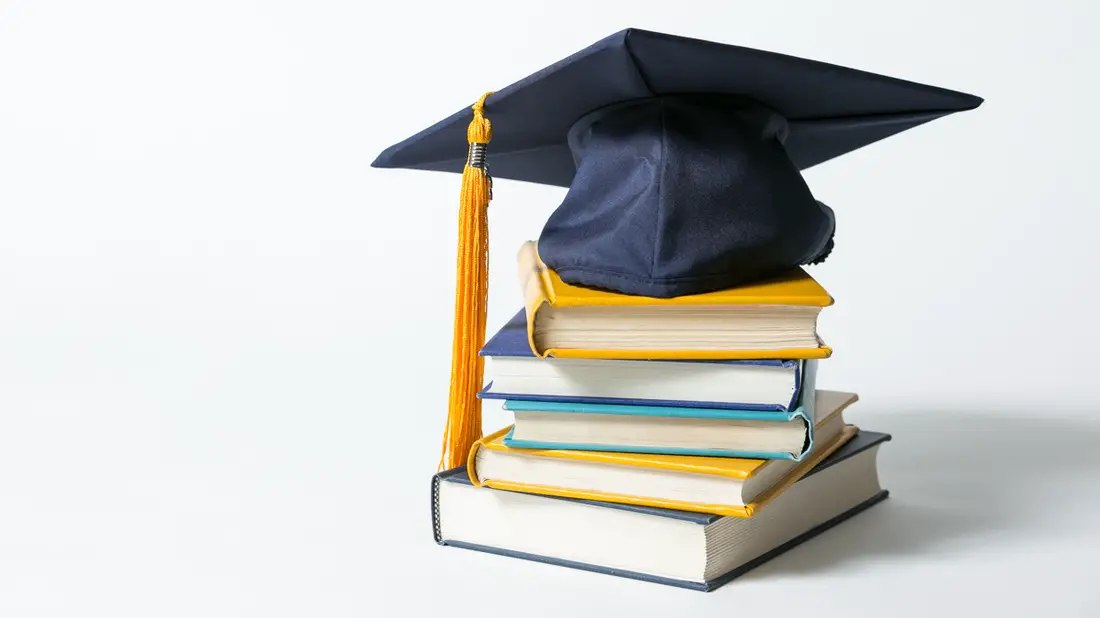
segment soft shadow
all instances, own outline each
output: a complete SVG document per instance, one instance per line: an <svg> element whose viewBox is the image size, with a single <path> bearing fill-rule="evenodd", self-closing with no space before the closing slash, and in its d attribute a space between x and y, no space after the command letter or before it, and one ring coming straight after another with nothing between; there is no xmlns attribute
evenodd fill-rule
<svg viewBox="0 0 1100 618"><path fill-rule="evenodd" d="M1014 538L1039 539L1048 536L1070 533L1089 514L1073 508L1081 491L1096 495L1100 468L1100 424L1083 419L1048 416L1025 417L984 413L939 411L887 414L853 420L865 428L890 433L893 440L885 444L878 455L881 484L892 493L889 499L748 573L746 578L824 571L839 563L908 560L935 552L938 558L956 551L972 551L976 546L1008 543Z"/></svg>

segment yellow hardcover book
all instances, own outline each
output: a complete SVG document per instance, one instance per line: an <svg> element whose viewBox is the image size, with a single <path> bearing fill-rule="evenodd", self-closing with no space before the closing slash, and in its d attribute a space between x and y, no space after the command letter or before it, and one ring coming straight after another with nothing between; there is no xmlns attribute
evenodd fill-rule
<svg viewBox="0 0 1100 618"><path fill-rule="evenodd" d="M527 241L519 250L518 263L526 311L528 338L532 350L538 357L579 358L718 360L723 359L805 359L830 357L832 351L816 334L816 322L819 311L835 302L825 289L800 267L783 276L736 288L702 294L668 298L641 297L569 285L539 259L535 242Z"/></svg>
<svg viewBox="0 0 1100 618"><path fill-rule="evenodd" d="M812 453L800 462L781 459L750 459L613 452L510 448L502 442L512 427L507 427L476 442L468 455L467 471L472 484L500 490L717 514L726 516L751 517L858 433L858 427L843 423L842 411L859 399L855 394L846 393L831 404L837 407L817 424L818 433L832 434L817 444ZM631 488L626 491L605 491L599 487ZM538 479L538 482L517 481L517 478Z"/></svg>

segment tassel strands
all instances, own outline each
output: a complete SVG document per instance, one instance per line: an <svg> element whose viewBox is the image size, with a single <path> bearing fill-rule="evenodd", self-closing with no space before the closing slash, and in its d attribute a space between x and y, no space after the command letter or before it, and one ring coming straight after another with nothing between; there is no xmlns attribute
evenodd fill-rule
<svg viewBox="0 0 1100 618"><path fill-rule="evenodd" d="M491 123L484 116L484 102L490 93L485 93L473 107L473 118L468 128L469 156L462 175L458 229L457 258L452 361L448 415L439 468L449 469L464 464L474 442L482 437L481 401L476 395L483 383L484 359L478 354L485 340L488 288L488 205L491 198L491 180L485 160L485 150L492 137Z"/></svg>

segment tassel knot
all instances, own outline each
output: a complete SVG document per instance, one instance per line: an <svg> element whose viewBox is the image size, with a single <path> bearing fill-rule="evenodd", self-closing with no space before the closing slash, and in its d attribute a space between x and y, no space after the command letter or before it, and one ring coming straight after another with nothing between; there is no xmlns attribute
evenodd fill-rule
<svg viewBox="0 0 1100 618"><path fill-rule="evenodd" d="M488 144L492 138L492 124L484 115L484 106L486 98L492 93L486 93L473 105L473 119L468 127L467 136L468 142L472 144Z"/></svg>

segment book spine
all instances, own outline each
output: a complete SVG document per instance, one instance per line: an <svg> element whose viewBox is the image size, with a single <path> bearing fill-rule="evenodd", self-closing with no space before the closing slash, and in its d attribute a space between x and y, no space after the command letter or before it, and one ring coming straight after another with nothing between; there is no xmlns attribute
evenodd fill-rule
<svg viewBox="0 0 1100 618"><path fill-rule="evenodd" d="M804 391L804 379L807 370L812 370L810 364L816 364L816 360L810 359L808 360L799 360L794 362L794 386L791 397L785 408L787 410L794 410L802 399L802 394Z"/></svg>
<svg viewBox="0 0 1100 618"><path fill-rule="evenodd" d="M535 242L527 241L520 248L517 262L517 266L525 304L529 315L538 306L544 303L552 303L550 292L544 277L545 269L538 258Z"/></svg>
<svg viewBox="0 0 1100 618"><path fill-rule="evenodd" d="M467 477L473 486L478 487L484 486L477 472L477 457L479 449L483 447L486 443L510 433L512 427L510 426L483 437L474 443L469 453L466 468Z"/></svg>
<svg viewBox="0 0 1100 618"><path fill-rule="evenodd" d="M440 475L437 474L432 476L431 487L431 513L432 519L433 537L436 543L440 545L447 545L442 541L440 516L439 493L441 480Z"/></svg>
<svg viewBox="0 0 1100 618"><path fill-rule="evenodd" d="M553 303L550 286L548 285L546 268L539 260L537 254L537 248L534 242L530 241L524 243L519 251L517 264L523 295L526 314L528 341L532 351L535 355L541 358L545 358L545 352L539 349L536 343L535 328L538 310L544 305Z"/></svg>

